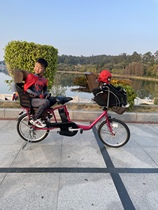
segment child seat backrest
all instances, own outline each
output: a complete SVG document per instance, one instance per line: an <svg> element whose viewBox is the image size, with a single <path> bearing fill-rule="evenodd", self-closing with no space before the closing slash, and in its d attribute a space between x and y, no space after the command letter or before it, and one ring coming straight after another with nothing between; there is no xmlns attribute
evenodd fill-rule
<svg viewBox="0 0 158 210"><path fill-rule="evenodd" d="M28 74L30 73L24 70L15 70L14 75L14 80L16 88L16 90L18 93L20 101L20 105L25 108L31 108L31 100L30 96L26 93L24 93L23 88L24 83Z"/></svg>
<svg viewBox="0 0 158 210"><path fill-rule="evenodd" d="M14 82L17 83L21 83L25 82L26 78L29 73L28 71L22 70L15 70L14 75Z"/></svg>
<svg viewBox="0 0 158 210"><path fill-rule="evenodd" d="M99 83L97 79L98 77L98 75L94 73L90 72L86 72L85 74L87 81L90 91L90 92L94 91L92 90L96 88L99 87Z"/></svg>

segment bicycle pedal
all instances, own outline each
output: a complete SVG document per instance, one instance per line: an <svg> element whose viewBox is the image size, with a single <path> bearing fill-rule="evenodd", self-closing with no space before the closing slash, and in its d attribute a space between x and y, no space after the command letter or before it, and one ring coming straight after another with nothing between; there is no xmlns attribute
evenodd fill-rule
<svg viewBox="0 0 158 210"><path fill-rule="evenodd" d="M84 133L83 132L83 129L80 129L80 134Z"/></svg>

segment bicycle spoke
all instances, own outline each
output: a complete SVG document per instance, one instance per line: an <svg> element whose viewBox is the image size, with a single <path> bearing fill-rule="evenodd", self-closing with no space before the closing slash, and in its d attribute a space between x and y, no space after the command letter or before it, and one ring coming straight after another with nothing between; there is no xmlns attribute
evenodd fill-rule
<svg viewBox="0 0 158 210"><path fill-rule="evenodd" d="M102 142L106 145L112 147L119 147L125 145L128 141L130 136L130 132L129 129L125 123L121 121L116 119L112 119L110 123L111 129L108 127L106 122L105 121L101 123L98 129L98 134ZM113 129L112 130L112 131L109 130Z"/></svg>
<svg viewBox="0 0 158 210"><path fill-rule="evenodd" d="M41 130L43 129L38 130L34 130L34 129L31 124L30 126L28 123L29 121L27 114L25 114L20 117L19 117L17 125L17 130L22 139L24 139L26 141L31 142L35 142L33 143L41 141L46 138L49 132L49 130Z"/></svg>

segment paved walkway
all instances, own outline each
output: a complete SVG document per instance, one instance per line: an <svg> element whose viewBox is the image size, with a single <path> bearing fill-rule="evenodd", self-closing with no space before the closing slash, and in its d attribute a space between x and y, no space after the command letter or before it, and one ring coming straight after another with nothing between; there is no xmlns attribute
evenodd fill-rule
<svg viewBox="0 0 158 210"><path fill-rule="evenodd" d="M51 131L47 138L39 143L24 146L25 142L18 136L16 129L16 120L0 120L0 210L56 210L120 210L125 209L130 210L134 209L143 210L152 210L158 209L158 124L144 124L128 123L131 133L130 141L124 146L116 149L102 146L104 145L99 141L96 131L96 127L92 130L83 132L83 134L78 133L76 136L72 137L61 136L54 131Z"/></svg>

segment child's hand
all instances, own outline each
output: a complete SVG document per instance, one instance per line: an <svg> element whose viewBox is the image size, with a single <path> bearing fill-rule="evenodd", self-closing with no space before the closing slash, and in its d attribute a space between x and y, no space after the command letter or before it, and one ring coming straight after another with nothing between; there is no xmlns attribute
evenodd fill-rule
<svg viewBox="0 0 158 210"><path fill-rule="evenodd" d="M45 95L41 94L40 93L39 98L44 98L44 96Z"/></svg>

